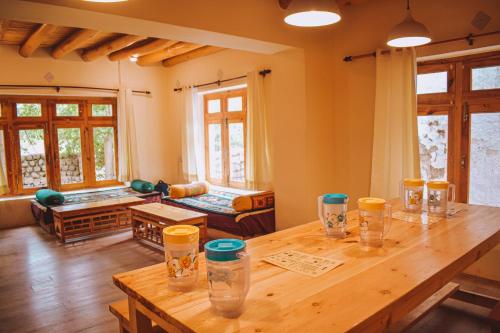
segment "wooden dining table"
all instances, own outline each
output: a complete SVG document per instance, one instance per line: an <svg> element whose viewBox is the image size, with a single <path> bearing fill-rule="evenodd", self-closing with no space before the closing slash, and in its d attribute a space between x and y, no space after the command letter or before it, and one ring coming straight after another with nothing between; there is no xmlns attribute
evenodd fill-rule
<svg viewBox="0 0 500 333"><path fill-rule="evenodd" d="M359 245L358 211L349 211L347 218L349 231L346 239L327 238L319 221L308 223L256 238L247 241L247 250L251 257L251 286L244 305L244 312L238 318L225 318L214 311L209 302L204 254L200 254L199 282L191 292L180 292L169 289L165 263L114 275L113 282L128 295L131 332L151 332L151 319L168 332L253 332L302 332L379 332L393 325L449 282L458 274L498 244L500 240L500 208L472 205L466 205L465 209L452 216L427 225L402 221L393 218L391 230L385 238L383 248L364 248ZM342 265L316 278L284 269L265 262L262 258L286 250L295 250L343 261ZM393 202L393 211L399 209L399 202Z"/></svg>

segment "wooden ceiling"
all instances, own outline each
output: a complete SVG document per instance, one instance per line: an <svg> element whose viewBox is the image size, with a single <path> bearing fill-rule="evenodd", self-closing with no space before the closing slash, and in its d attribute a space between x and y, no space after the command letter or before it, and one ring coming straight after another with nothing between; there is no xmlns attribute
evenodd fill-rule
<svg viewBox="0 0 500 333"><path fill-rule="evenodd" d="M20 56L29 57L39 48L47 48L53 58L58 59L75 50L84 61L93 61L106 56L112 61L116 61L133 57L137 58L137 64L142 66L161 63L166 67L218 52L224 49L222 48L179 41L161 39L144 36L136 36L117 33L101 32L96 30L57 26L52 25L5 20L0 19L0 45L18 45Z"/></svg>

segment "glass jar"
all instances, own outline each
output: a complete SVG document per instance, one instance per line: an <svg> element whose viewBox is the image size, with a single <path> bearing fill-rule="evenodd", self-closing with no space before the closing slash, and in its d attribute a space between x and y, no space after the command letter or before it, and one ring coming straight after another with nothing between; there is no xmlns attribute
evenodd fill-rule
<svg viewBox="0 0 500 333"><path fill-rule="evenodd" d="M384 237L389 232L391 224L391 205L387 203L384 199L367 197L358 199L358 207L360 227L360 243L362 246L377 247L382 247Z"/></svg>
<svg viewBox="0 0 500 333"><path fill-rule="evenodd" d="M224 316L232 318L240 315L243 309L244 302L249 289L250 281L250 256L245 252L246 244L244 241L237 239L217 239L209 242L205 244L205 251L207 270L207 275L209 294L209 299L212 305L218 312Z"/></svg>
<svg viewBox="0 0 500 333"><path fill-rule="evenodd" d="M346 238L346 230L347 222L346 217L348 198L347 194L326 194L318 197L318 216L325 230L326 235L330 237L341 238Z"/></svg>
<svg viewBox="0 0 500 333"><path fill-rule="evenodd" d="M424 180L420 179L411 179L407 178L402 181L400 185L400 189L401 195L403 202L403 211L410 213L420 214L422 210L423 198Z"/></svg>
<svg viewBox="0 0 500 333"><path fill-rule="evenodd" d="M451 191L451 201L454 202L455 200L455 185L451 184L447 181L427 181L427 196L428 214L432 216L447 217L447 210L449 195Z"/></svg>
<svg viewBox="0 0 500 333"><path fill-rule="evenodd" d="M188 290L194 287L198 278L198 261L199 227L188 225L174 225L163 229L163 236L165 252L165 258L168 271L169 287L178 290Z"/></svg>

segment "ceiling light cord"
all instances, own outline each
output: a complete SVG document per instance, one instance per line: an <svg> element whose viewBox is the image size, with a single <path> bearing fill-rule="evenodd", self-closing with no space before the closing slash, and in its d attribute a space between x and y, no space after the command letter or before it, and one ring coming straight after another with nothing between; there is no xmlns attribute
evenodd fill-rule
<svg viewBox="0 0 500 333"><path fill-rule="evenodd" d="M407 8L406 8L408 12L410 9L410 0L407 0Z"/></svg>

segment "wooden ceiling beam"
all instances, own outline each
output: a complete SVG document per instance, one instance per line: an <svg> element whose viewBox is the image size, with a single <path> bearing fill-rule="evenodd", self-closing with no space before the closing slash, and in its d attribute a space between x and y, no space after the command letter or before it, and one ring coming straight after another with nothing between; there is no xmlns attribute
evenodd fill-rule
<svg viewBox="0 0 500 333"><path fill-rule="evenodd" d="M165 48L177 42L175 41L159 39L156 39L151 42L139 45L135 47L133 46L119 50L111 53L108 57L111 61L116 61L128 58L131 56L140 56L154 52Z"/></svg>
<svg viewBox="0 0 500 333"><path fill-rule="evenodd" d="M3 40L5 32L7 31L9 26L10 22L9 20L0 19L0 40Z"/></svg>
<svg viewBox="0 0 500 333"><path fill-rule="evenodd" d="M59 45L54 48L51 54L53 58L59 59L66 54L73 51L89 40L95 37L99 32L95 30L89 29L80 29L61 42Z"/></svg>
<svg viewBox="0 0 500 333"><path fill-rule="evenodd" d="M126 35L119 37L93 48L87 50L83 52L82 57L83 61L91 61L95 60L100 57L105 56L115 51L117 51L129 46L139 41L146 39L148 37L129 35Z"/></svg>
<svg viewBox="0 0 500 333"><path fill-rule="evenodd" d="M49 36L56 30L57 26L49 24L41 24L28 38L21 46L19 50L19 54L24 57L29 57L47 38Z"/></svg>
<svg viewBox="0 0 500 333"><path fill-rule="evenodd" d="M192 51L163 60L162 64L166 67L174 66L174 65L194 59L210 55L224 50L224 48L212 46L204 46Z"/></svg>
<svg viewBox="0 0 500 333"><path fill-rule="evenodd" d="M190 43L183 42L179 42L169 47L159 51L142 56L137 59L137 64L142 66L157 63L169 58L203 47L203 45L194 44Z"/></svg>

